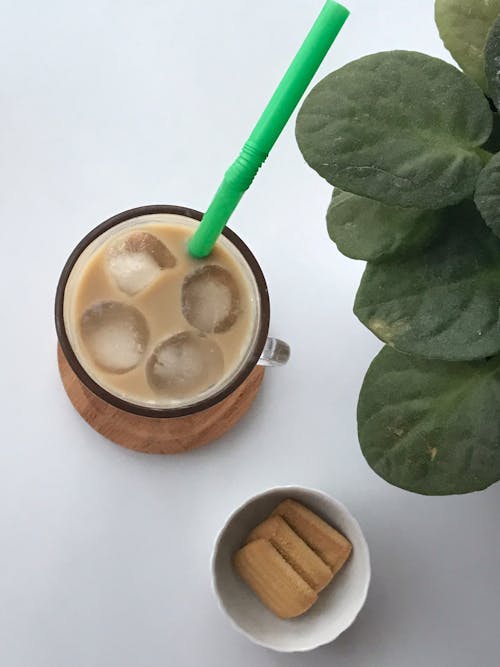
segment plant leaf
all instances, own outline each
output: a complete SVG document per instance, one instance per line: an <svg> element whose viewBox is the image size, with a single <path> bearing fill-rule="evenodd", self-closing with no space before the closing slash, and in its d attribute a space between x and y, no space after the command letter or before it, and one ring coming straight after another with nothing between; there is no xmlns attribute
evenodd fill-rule
<svg viewBox="0 0 500 667"><path fill-rule="evenodd" d="M500 330L499 317L500 295L500 241L485 225L472 202L466 202L448 211L449 228L436 242L417 256L406 259L394 259L381 264L368 263L356 298L354 310L358 318L381 340L401 351L431 358L450 360L470 360L489 356L500 352Z"/></svg>
<svg viewBox="0 0 500 667"><path fill-rule="evenodd" d="M500 109L500 18L498 18L493 25L488 36L485 49L485 70L488 86L488 92L496 108Z"/></svg>
<svg viewBox="0 0 500 667"><path fill-rule="evenodd" d="M500 14L500 0L436 0L435 7L435 18L438 29L445 46L466 74L479 84L484 91L488 92L488 87L484 69L484 54L487 37L492 25Z"/></svg>
<svg viewBox="0 0 500 667"><path fill-rule="evenodd" d="M439 211L424 211L417 209L390 207L376 201L345 192L335 188L327 214L327 223L329 235L343 254L351 258L375 262L382 261L394 256L406 256L428 246L445 224Z"/></svg>
<svg viewBox="0 0 500 667"><path fill-rule="evenodd" d="M500 153L497 153L484 168L479 177L476 189L475 200L477 206L484 220L499 238L500 236Z"/></svg>
<svg viewBox="0 0 500 667"><path fill-rule="evenodd" d="M413 492L430 495L440 495L466 493L483 489L500 480L500 357L474 362L454 363L413 358L386 347L375 358L366 375L358 403L358 432L363 454L375 472L390 483Z"/></svg>
<svg viewBox="0 0 500 667"><path fill-rule="evenodd" d="M298 115L296 133L299 147L310 166L329 182L347 191L395 206L436 209L457 203L472 194L482 165L477 148L487 141L492 129L492 115L487 101L478 87L456 68L442 61L420 53L404 51L394 51L367 56L351 63L323 79L308 95Z"/></svg>

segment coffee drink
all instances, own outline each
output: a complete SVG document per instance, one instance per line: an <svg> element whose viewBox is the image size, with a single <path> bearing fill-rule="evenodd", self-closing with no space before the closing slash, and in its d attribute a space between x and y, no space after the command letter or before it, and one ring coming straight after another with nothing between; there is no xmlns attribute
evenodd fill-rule
<svg viewBox="0 0 500 667"><path fill-rule="evenodd" d="M188 255L187 244L198 223L181 215L161 213L140 216L109 229L87 246L74 265L64 291L64 321L71 347L84 370L99 385L112 394L134 404L161 409L187 406L209 397L232 380L251 355L259 325L259 296L254 276L240 252L227 238L221 236L210 256L202 261Z"/></svg>

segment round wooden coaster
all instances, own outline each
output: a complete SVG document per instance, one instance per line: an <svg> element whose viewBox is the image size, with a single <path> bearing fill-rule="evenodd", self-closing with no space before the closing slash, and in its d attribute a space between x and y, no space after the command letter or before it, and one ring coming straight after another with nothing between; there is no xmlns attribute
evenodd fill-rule
<svg viewBox="0 0 500 667"><path fill-rule="evenodd" d="M207 444L223 435L243 417L256 397L264 375L264 367L257 366L243 383L229 396L213 407L187 416L161 419L139 416L119 409L105 402L90 391L78 378L69 365L59 345L57 354L60 374L66 392L74 407L91 427L108 439L124 447L145 453L156 454L171 454L183 452Z"/></svg>

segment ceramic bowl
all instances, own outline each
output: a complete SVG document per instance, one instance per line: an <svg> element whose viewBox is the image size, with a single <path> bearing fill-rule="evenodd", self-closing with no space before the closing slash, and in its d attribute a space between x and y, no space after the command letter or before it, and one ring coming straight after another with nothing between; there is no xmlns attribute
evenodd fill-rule
<svg viewBox="0 0 500 667"><path fill-rule="evenodd" d="M212 571L213 589L221 607L236 629L256 644L282 652L308 651L333 641L353 623L366 600L371 574L368 546L358 523L343 504L321 491L297 486L286 486L273 488L250 498L231 514L216 539L212 559ZM320 594L318 600L306 614L295 619L281 620L269 611L239 577L232 567L232 556L242 546L247 535L254 527L266 518L279 503L288 498L299 501L315 512L349 539L353 546L353 551L347 563L328 586Z"/></svg>

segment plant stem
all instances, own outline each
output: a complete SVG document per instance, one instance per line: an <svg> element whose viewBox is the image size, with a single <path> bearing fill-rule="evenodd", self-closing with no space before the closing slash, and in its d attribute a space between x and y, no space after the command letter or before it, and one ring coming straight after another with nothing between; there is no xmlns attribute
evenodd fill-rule
<svg viewBox="0 0 500 667"><path fill-rule="evenodd" d="M490 152L482 148L477 148L475 152L476 152L484 166L486 166L493 156L494 155Z"/></svg>

